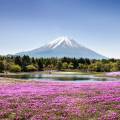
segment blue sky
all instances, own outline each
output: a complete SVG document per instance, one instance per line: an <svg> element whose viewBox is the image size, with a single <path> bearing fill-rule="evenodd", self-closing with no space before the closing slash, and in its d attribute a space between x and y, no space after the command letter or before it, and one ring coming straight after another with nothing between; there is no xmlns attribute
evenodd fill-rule
<svg viewBox="0 0 120 120"><path fill-rule="evenodd" d="M106 56L111 57L120 58L120 0L0 0L0 54L13 54L17 52L29 50L40 47L42 45L58 37L63 36L68 36L73 38L81 44L93 50Z"/></svg>

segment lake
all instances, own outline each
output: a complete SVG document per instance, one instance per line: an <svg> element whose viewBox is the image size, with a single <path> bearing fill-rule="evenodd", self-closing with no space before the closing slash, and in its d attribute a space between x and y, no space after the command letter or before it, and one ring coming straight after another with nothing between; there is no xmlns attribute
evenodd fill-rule
<svg viewBox="0 0 120 120"><path fill-rule="evenodd" d="M24 79L29 80L33 80L48 81L67 81L82 82L92 82L107 81L119 81L119 80L118 78L104 77L97 77L93 75L87 75L71 74L62 74L58 73L56 74L52 74L36 73L26 73L28 74L24 73L26 74L16 74L6 75L6 77L11 78L22 79L26 80ZM0 75L0 77L5 77L5 75Z"/></svg>

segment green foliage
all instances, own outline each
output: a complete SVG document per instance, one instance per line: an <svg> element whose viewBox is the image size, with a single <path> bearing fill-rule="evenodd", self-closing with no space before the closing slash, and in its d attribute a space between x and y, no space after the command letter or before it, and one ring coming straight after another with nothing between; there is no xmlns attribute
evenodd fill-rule
<svg viewBox="0 0 120 120"><path fill-rule="evenodd" d="M65 61L62 65L63 69L67 69L68 67L68 63L66 62Z"/></svg>
<svg viewBox="0 0 120 120"><path fill-rule="evenodd" d="M58 61L56 67L57 70L61 70L62 68L62 62L60 61Z"/></svg>
<svg viewBox="0 0 120 120"><path fill-rule="evenodd" d="M88 70L92 72L95 71L96 71L96 66L94 64L90 64L92 65L89 65Z"/></svg>
<svg viewBox="0 0 120 120"><path fill-rule="evenodd" d="M16 56L14 61L16 62L14 63L20 66L22 66L23 62L22 64L22 58L20 56Z"/></svg>
<svg viewBox="0 0 120 120"><path fill-rule="evenodd" d="M71 61L68 66L69 69L73 69L74 67L73 63Z"/></svg>
<svg viewBox="0 0 120 120"><path fill-rule="evenodd" d="M112 63L111 66L111 70L109 71L119 71L119 65L118 67L117 63Z"/></svg>
<svg viewBox="0 0 120 120"><path fill-rule="evenodd" d="M29 56L25 56L25 54L22 58L22 67L23 71L26 71L26 66L30 65L31 63L30 57Z"/></svg>
<svg viewBox="0 0 120 120"><path fill-rule="evenodd" d="M4 65L3 61L0 61L0 72L1 74L4 70Z"/></svg>
<svg viewBox="0 0 120 120"><path fill-rule="evenodd" d="M37 71L37 67L35 65L31 64L31 65L26 66L26 70L29 72L33 71Z"/></svg>
<svg viewBox="0 0 120 120"><path fill-rule="evenodd" d="M110 72L112 69L111 63L106 63L106 65L105 63L103 67L105 72Z"/></svg>
<svg viewBox="0 0 120 120"><path fill-rule="evenodd" d="M116 61L117 67L118 72L120 69L120 61Z"/></svg>
<svg viewBox="0 0 120 120"><path fill-rule="evenodd" d="M10 66L10 72L21 72L21 67L18 65L14 64Z"/></svg>
<svg viewBox="0 0 120 120"><path fill-rule="evenodd" d="M102 67L104 67L102 63L98 61L92 65L94 67L94 71L99 72L104 72L104 68Z"/></svg>
<svg viewBox="0 0 120 120"><path fill-rule="evenodd" d="M41 60L38 60L37 64L38 66L38 70L41 71L43 70L43 65Z"/></svg>
<svg viewBox="0 0 120 120"><path fill-rule="evenodd" d="M88 66L85 64L83 64L79 63L79 67L80 71L87 72L88 70Z"/></svg>
<svg viewBox="0 0 120 120"><path fill-rule="evenodd" d="M59 70L72 69L76 69L80 71L89 72L105 72L116 71L120 71L120 59L106 59L100 60L90 59L78 58L80 59L74 58L66 58L68 57L60 58L30 58L29 56L25 56L25 54L23 57L17 56L0 56L0 72L9 71L17 72L21 71L25 72L30 71L34 71L51 70Z"/></svg>

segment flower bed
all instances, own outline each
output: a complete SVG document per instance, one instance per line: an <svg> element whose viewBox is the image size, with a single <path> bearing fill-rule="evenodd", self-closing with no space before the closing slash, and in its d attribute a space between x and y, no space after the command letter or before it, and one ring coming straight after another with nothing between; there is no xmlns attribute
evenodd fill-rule
<svg viewBox="0 0 120 120"><path fill-rule="evenodd" d="M110 72L105 74L107 75L105 76L110 76L113 77L111 76L115 77L120 76L120 72Z"/></svg>
<svg viewBox="0 0 120 120"><path fill-rule="evenodd" d="M5 120L119 120L120 118L120 82L102 82L90 83L86 83L54 82L27 82L25 83L1 83L0 86L0 120L4 119Z"/></svg>

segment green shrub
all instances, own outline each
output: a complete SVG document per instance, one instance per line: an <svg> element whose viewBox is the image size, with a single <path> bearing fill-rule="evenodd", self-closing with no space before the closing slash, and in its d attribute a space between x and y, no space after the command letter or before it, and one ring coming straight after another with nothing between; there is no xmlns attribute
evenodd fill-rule
<svg viewBox="0 0 120 120"><path fill-rule="evenodd" d="M57 70L61 70L62 68L62 62L60 61L58 61L56 67Z"/></svg>
<svg viewBox="0 0 120 120"><path fill-rule="evenodd" d="M65 61L62 65L63 68L66 69L68 68L68 63L66 62Z"/></svg>
<svg viewBox="0 0 120 120"><path fill-rule="evenodd" d="M31 64L31 65L26 66L26 70L29 72L33 71L37 71L37 67L35 65Z"/></svg>
<svg viewBox="0 0 120 120"><path fill-rule="evenodd" d="M73 63L71 61L68 66L69 69L73 69L74 67Z"/></svg>
<svg viewBox="0 0 120 120"><path fill-rule="evenodd" d="M21 72L21 67L18 65L13 64L13 65L10 66L10 72Z"/></svg>

